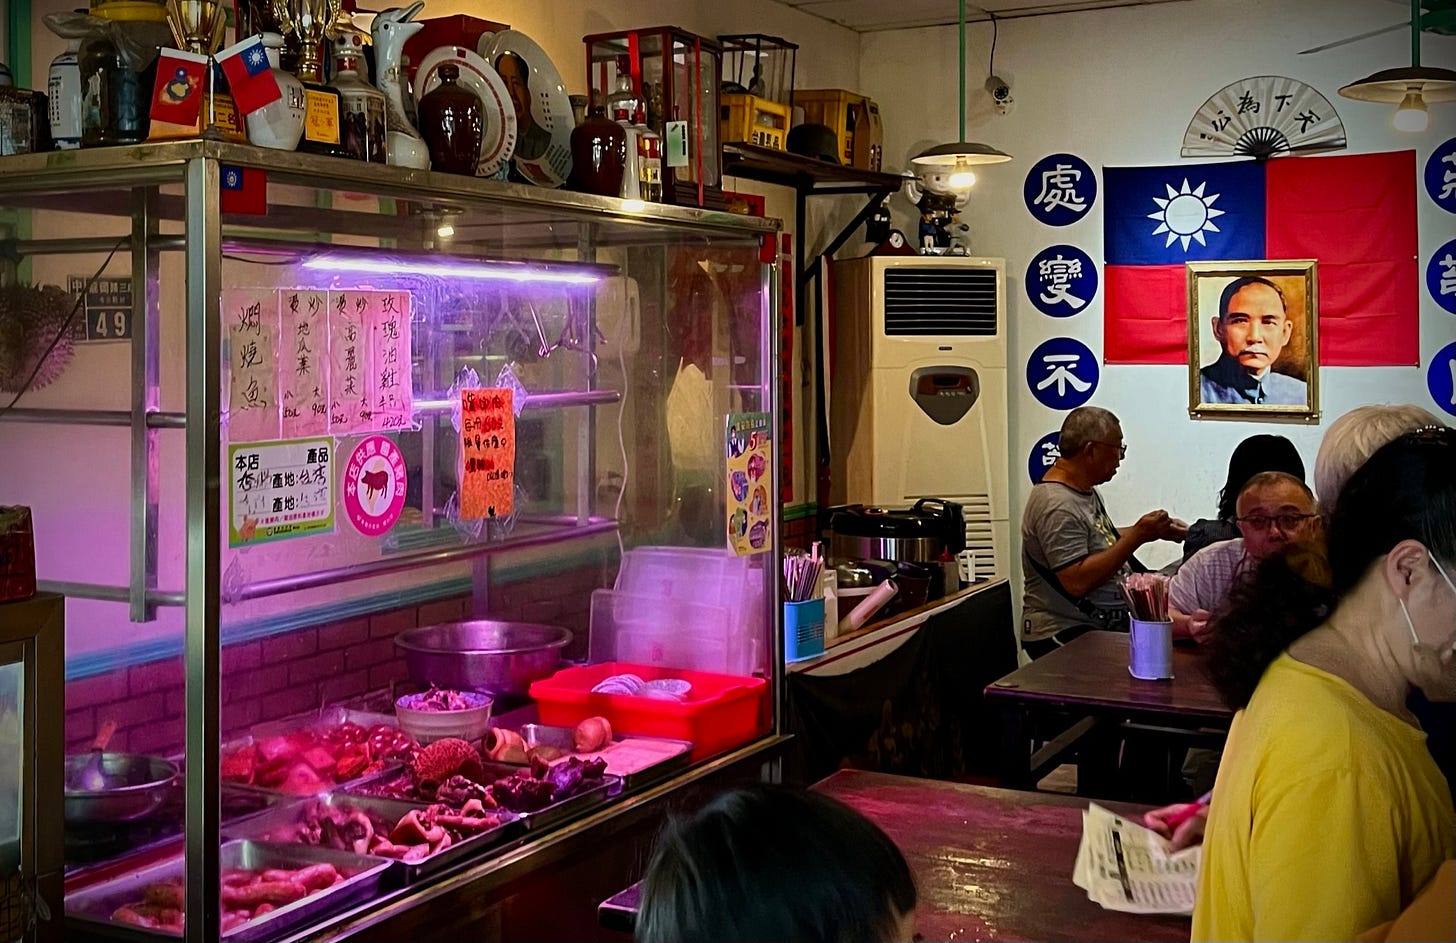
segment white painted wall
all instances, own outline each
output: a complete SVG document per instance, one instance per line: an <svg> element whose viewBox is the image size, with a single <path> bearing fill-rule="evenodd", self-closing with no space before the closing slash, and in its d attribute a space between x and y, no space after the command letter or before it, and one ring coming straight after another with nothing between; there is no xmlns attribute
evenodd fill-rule
<svg viewBox="0 0 1456 943"><path fill-rule="evenodd" d="M1436 146L1456 132L1456 104L1431 107L1431 129L1421 136L1394 132L1389 123L1394 107L1340 99L1336 89L1379 69L1410 64L1409 33L1396 32L1314 56L1297 56L1296 51L1399 21L1403 10L1394 4L1331 0L1193 0L1177 3L1018 19L999 23L994 71L1010 81L1015 103L1010 115L994 116L984 83L992 34L990 24L972 24L968 38L968 136L1014 154L1010 164L985 168L964 218L972 227L974 253L1007 258L1010 331L1012 509L1018 515L1030 486L1025 469L1028 452L1041 436L1059 426L1065 414L1044 408L1026 391L1025 362L1035 345L1058 334L1077 337L1098 353L1102 348L1102 296L1069 320L1044 317L1027 300L1022 278L1032 255L1061 241L1079 246L1100 264L1103 255L1101 199L1085 220L1058 229L1035 221L1023 206L1021 184L1031 165L1050 152L1074 152L1094 167L1177 163L1184 131L1195 110L1223 85L1251 75L1283 74L1313 85L1335 104L1347 129L1350 153L1416 149L1419 167ZM1323 426L1355 406L1375 402L1411 402L1433 408L1425 384L1424 360L1456 335L1456 320L1436 306L1421 288L1421 368L1325 368L1320 378L1323 420L1317 427L1189 420L1184 366L1105 366L1093 403L1114 410L1122 419L1130 453L1119 476L1104 489L1112 517L1124 523L1159 505L1188 520L1212 514L1232 447L1248 434L1273 431L1293 439L1311 468ZM886 160L900 166L927 144L956 139L956 29L949 28L867 34L863 38L862 90L882 105ZM1422 269L1432 249L1451 237L1456 221L1422 196L1418 218ZM1426 64L1449 64L1456 56L1456 39L1427 35L1423 52ZM1177 554L1173 544L1160 544L1143 551L1144 562L1160 564ZM897 224L914 233L909 204L896 199Z"/></svg>

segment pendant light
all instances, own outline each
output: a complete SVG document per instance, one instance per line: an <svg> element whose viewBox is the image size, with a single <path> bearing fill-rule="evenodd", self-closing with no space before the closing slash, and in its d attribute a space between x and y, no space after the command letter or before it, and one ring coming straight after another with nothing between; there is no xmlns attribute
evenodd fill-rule
<svg viewBox="0 0 1456 943"><path fill-rule="evenodd" d="M1420 38L1422 30L1422 12L1420 0L1411 0L1412 62L1410 67L1382 70L1338 90L1341 96L1359 101L1400 103L1392 121L1397 130L1415 133L1424 132L1428 126L1427 104L1434 102L1456 101L1456 70L1420 66Z"/></svg>
<svg viewBox="0 0 1456 943"><path fill-rule="evenodd" d="M1011 156L989 145L967 141L965 124L966 50L966 0L959 0L959 136L957 141L932 147L911 159L911 166L917 173L932 172L949 172L948 185L954 189L968 189L976 180L972 169L975 165L1001 163L1011 160Z"/></svg>

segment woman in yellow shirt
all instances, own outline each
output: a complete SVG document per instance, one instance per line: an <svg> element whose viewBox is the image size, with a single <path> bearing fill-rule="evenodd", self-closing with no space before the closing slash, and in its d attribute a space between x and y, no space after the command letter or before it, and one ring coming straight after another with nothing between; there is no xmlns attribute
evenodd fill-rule
<svg viewBox="0 0 1456 943"><path fill-rule="evenodd" d="M1235 715L1210 805L1192 935L1194 940L1344 940L1398 915L1456 851L1456 818L1446 784L1425 747L1425 737L1405 704L1412 687L1436 701L1456 698L1456 430L1434 427L1401 437L1375 453L1342 490L1328 531L1327 552L1305 546L1265 562L1250 581L1237 587L1218 623L1209 670Z"/></svg>

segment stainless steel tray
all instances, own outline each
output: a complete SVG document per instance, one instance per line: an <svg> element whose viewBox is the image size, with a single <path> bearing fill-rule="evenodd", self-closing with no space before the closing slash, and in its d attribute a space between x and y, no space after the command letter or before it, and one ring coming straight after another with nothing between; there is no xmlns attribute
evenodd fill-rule
<svg viewBox="0 0 1456 943"><path fill-rule="evenodd" d="M614 794L659 782L691 766L691 751L693 746L690 742L663 738L621 735L614 736L613 745L636 741L661 744L665 757L659 762L631 771L614 769L610 750L576 754L574 748L574 729L530 723L522 725L518 731L528 748L540 745L548 745L562 750L569 755L576 755L583 758L601 756L608 761L608 774L621 778L618 787Z"/></svg>
<svg viewBox="0 0 1456 943"><path fill-rule="evenodd" d="M278 833L300 822L308 803L318 802L335 809L356 808L392 827L409 812L427 808L424 803L335 792L276 807L224 827L224 837L250 839L312 847L301 842L291 842ZM433 875L468 857L484 854L524 835L526 828L519 814L498 809L497 813L508 817L500 826L458 841L443 850L416 862L408 862L384 856L369 856L375 860L390 863L409 883Z"/></svg>
<svg viewBox="0 0 1456 943"><path fill-rule="evenodd" d="M389 862L381 859L301 845L285 845L248 841L227 841L220 847L220 863L223 870L239 868L253 870L272 868L295 869L313 864L330 863L349 876L345 880L221 934L222 940L248 941L277 936L317 920L340 909L376 897ZM138 928L111 921L111 915L122 905L139 902L148 883L184 879L183 861L180 855L120 877L67 894L65 901L67 918L104 927L106 936L133 941L155 941L158 936L177 936L167 931Z"/></svg>
<svg viewBox="0 0 1456 943"><path fill-rule="evenodd" d="M332 792L389 778L401 772L404 767L400 762L391 761L384 764L379 770L340 782L322 784L318 792L313 794L303 794L287 792L262 786L245 784L225 780L223 786L240 794L251 793L256 795L272 797L275 802L288 802L325 795Z"/></svg>
<svg viewBox="0 0 1456 943"><path fill-rule="evenodd" d="M519 813L526 829L533 831L552 827L567 819L573 818L592 806L599 805L622 791L620 776L606 775L601 784L562 802L556 803L534 812ZM486 761L483 765L485 783L494 783L526 768L522 766ZM427 804L422 798L401 800L390 797L371 797L387 801L402 802L416 806ZM343 791L352 796L361 795L354 790L367 787L371 784L366 782L352 785Z"/></svg>

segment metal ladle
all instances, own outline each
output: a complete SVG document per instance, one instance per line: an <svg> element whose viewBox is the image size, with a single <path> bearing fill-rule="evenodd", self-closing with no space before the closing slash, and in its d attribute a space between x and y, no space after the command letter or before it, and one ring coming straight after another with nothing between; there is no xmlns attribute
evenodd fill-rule
<svg viewBox="0 0 1456 943"><path fill-rule="evenodd" d="M102 724L93 743L90 759L84 768L77 774L74 785L81 790L97 792L107 789L108 781L102 767L104 751L117 728L116 721L106 720Z"/></svg>

